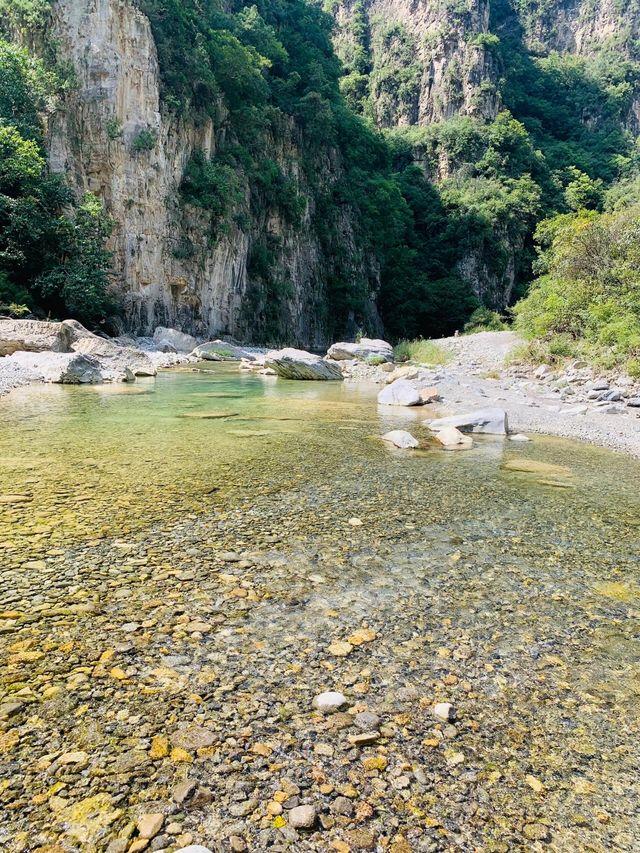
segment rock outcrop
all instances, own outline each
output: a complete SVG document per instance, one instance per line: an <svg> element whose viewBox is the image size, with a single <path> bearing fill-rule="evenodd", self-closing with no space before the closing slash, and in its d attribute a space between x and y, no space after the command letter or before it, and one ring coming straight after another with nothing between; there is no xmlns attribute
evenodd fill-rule
<svg viewBox="0 0 640 853"><path fill-rule="evenodd" d="M6 318L0 318L0 356L7 356L19 351L36 352L50 351L55 352L69 352L75 336L73 328L67 324L58 322L47 322Z"/></svg>
<svg viewBox="0 0 640 853"><path fill-rule="evenodd" d="M341 361L355 359L359 360L376 359L382 359L386 362L392 362L394 359L393 349L392 345L381 339L375 339L363 338L359 341L354 343L346 342L342 342L334 343L328 350L327 355L330 359Z"/></svg>
<svg viewBox="0 0 640 853"><path fill-rule="evenodd" d="M292 348L287 348L280 350L269 351L265 358L265 366L274 370L278 376L286 379L309 380L343 380L343 375L338 365L319 356L305 351Z"/></svg>
<svg viewBox="0 0 640 853"><path fill-rule="evenodd" d="M258 212L247 212L248 184L224 229L213 235L207 212L185 202L178 189L194 151L211 158L226 141L225 106L220 104L220 121L181 119L161 102L161 72L150 22L132 0L59 0L53 5L49 31L59 58L73 66L77 84L66 93L63 107L52 118L49 129L49 158L52 171L64 174L78 194L90 190L104 200L115 225L110 246L114 254L115 282L124 309L126 329L141 335L150 335L158 325L174 327L205 340L224 333L242 339L278 338L319 349L328 344L327 280L336 257L352 258L355 273L370 283L372 292L363 321L371 330L382 330L373 298L378 272L356 246L353 215L345 208L335 229L340 242L328 253L314 224L316 192L307 181L302 163L314 158L314 181L328 190L341 174L337 155L320 157L305 149L304 139L293 121L281 121L268 155L307 203L299 222L291 223L279 210L266 202ZM268 242L273 280L281 282L286 292L275 313L270 306L273 296L252 261ZM274 314L267 329L265 314Z"/></svg>

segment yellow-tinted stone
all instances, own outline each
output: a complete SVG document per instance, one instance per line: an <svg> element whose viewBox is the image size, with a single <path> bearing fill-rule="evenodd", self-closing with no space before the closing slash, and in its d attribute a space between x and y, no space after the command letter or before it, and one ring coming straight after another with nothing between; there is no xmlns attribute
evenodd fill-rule
<svg viewBox="0 0 640 853"><path fill-rule="evenodd" d="M165 758L169 753L169 742L168 737L161 735L157 735L153 737L149 753L150 758L155 759Z"/></svg>

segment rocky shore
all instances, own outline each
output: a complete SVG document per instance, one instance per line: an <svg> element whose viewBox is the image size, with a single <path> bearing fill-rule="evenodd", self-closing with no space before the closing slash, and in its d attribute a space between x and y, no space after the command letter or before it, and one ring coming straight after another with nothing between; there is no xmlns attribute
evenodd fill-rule
<svg viewBox="0 0 640 853"><path fill-rule="evenodd" d="M336 342L324 357L296 349L273 351L222 340L204 342L174 329L159 327L152 338L103 338L89 332L75 321L52 323L0 319L0 368L0 395L31 382L85 383L135 381L136 376L154 376L158 369L204 361L237 361L240 369L290 379L378 383L393 390L386 395L393 405L415 405L421 388L434 388L433 403L437 403L437 413L427 415L433 418L493 407L508 411L511 433L539 433L577 439L640 457L640 383L627 377L601 374L580 360L560 369L538 364L528 369L508 365L509 352L521 342L512 332L480 333L440 340L437 345L451 356L445 365L393 365L393 349L386 341L365 339L356 343ZM393 395L403 387L410 393L403 399Z"/></svg>

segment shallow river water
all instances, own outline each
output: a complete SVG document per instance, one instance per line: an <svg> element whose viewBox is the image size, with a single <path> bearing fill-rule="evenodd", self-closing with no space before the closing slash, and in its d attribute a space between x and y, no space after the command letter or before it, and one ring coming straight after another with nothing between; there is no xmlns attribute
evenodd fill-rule
<svg viewBox="0 0 640 853"><path fill-rule="evenodd" d="M191 842L214 850L373 851L639 851L640 838L640 462L601 450L539 436L526 445L483 436L471 451L395 451L378 438L390 428L408 428L426 443L425 411L377 409L374 387L344 383L304 383L240 374L235 367L217 365L199 372L173 371L131 386L26 387L0 403L0 851L172 851ZM324 690L340 690L348 700L342 712L324 717L312 710L313 697ZM312 828L298 832L289 825L290 809L310 803L318 815ZM354 744L363 711L373 712L371 744ZM451 702L453 719L447 724L433 716L435 702Z"/></svg>

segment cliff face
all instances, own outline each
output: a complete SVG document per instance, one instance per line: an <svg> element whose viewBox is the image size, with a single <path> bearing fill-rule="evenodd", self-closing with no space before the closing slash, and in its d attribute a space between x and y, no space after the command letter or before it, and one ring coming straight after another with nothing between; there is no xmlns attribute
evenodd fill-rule
<svg viewBox="0 0 640 853"><path fill-rule="evenodd" d="M511 77L510 62L531 68L553 52L585 58L606 68L611 57L616 65L626 59L636 63L640 18L640 6L634 2L622 4L616 0L548 0L536 4L525 0L338 0L329 6L336 22L334 44L346 68L343 91L352 104L382 128L426 127L461 115L490 123L501 110L512 106L504 93ZM456 270L483 303L501 311L508 306L517 282L524 239L495 227L493 236L506 260L497 274L490 258L496 251L490 240L464 251ZM596 130L611 116L606 106L599 107L597 96L588 100L575 90L573 103L567 105L587 131ZM437 185L473 174L472 165L456 174L450 169L449 152L445 145L435 152L435 162L424 169L427 177ZM640 127L640 91L637 84L610 82L611 87L632 88L619 125L636 134ZM413 136L415 163L425 167L417 135ZM536 121L543 117L532 108ZM538 90L532 97L541 98Z"/></svg>
<svg viewBox="0 0 640 853"><path fill-rule="evenodd" d="M509 31L534 55L540 56L553 51L591 57L612 46L619 53L636 60L640 33L640 7L634 2L622 4L614 0L563 0L534 4L524 0L344 0L330 5L336 23L335 48L348 70L356 71L365 78L359 93L367 98L365 109L381 127L421 125L462 114L492 120L501 107L500 78L505 71L495 53L496 30ZM636 97L633 110L637 123L640 97Z"/></svg>
<svg viewBox="0 0 640 853"><path fill-rule="evenodd" d="M196 122L184 121L163 108L160 99L160 70L149 20L128 0L58 0L53 7L50 28L62 56L73 64L78 82L49 124L50 167L65 176L78 192L90 190L103 198L115 224L112 243L116 284L121 296L127 328L146 334L159 324L178 327L188 332L210 336L227 333L243 338L268 338L319 347L326 343L329 325L326 308L327 259L313 226L315 199L308 189L300 165L303 141L291 122L273 142L271 156L294 183L306 206L295 227L269 206L238 223L232 214L225 228L212 237L209 219L202 210L186 205L178 192L184 172L194 150L211 157L224 139L224 105L219 105L220 126L211 119ZM268 303L274 299L260 278L250 276L252 250L267 236L274 257L270 277L281 285L276 312ZM341 251L357 259L352 222L347 212L339 224ZM326 182L338 180L340 165L325 157L316 163L317 174ZM381 331L372 296L366 320L368 330ZM375 270L365 271L375 289Z"/></svg>
<svg viewBox="0 0 640 853"><path fill-rule="evenodd" d="M334 9L336 24L335 44L337 52L348 68L353 66L354 55L362 51L367 55L366 66L370 113L379 126L388 127L430 123L461 114L490 119L496 116L500 104L496 87L497 69L494 57L483 41L489 27L489 0L476 0L448 5L437 0L349 0Z"/></svg>

